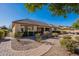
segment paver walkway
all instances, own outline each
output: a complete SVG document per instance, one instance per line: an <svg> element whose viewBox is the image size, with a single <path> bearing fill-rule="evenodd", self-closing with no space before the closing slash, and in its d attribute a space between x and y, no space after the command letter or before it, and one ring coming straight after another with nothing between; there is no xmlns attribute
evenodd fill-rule
<svg viewBox="0 0 79 59"><path fill-rule="evenodd" d="M45 41L53 43L51 44L53 45L48 44L47 46L47 44L43 44L40 46L36 48L30 50L22 51L16 51L12 49L11 48L11 41L9 40L5 42L5 41L0 43L0 56L41 56L39 55L48 56L67 56L72 55L70 56L75 55L76 57L76 54L70 54L70 52L69 52L65 49L62 47L61 46L59 42L59 39L49 39L45 40Z"/></svg>
<svg viewBox="0 0 79 59"><path fill-rule="evenodd" d="M11 48L11 39L10 41L2 42L0 44L0 56L39 56L45 54L51 47L51 45L42 44L42 45L36 48L24 51L16 51Z"/></svg>
<svg viewBox="0 0 79 59"><path fill-rule="evenodd" d="M60 39L49 39L45 41L50 42L53 44L51 49L45 54L43 55L46 56L67 56L72 55L76 56L76 54L72 54L68 51L62 47L61 46L59 40Z"/></svg>

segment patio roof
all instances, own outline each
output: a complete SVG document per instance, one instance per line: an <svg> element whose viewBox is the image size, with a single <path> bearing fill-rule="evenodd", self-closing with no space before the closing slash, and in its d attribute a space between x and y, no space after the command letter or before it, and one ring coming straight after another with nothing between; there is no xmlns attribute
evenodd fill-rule
<svg viewBox="0 0 79 59"><path fill-rule="evenodd" d="M21 19L23 20L18 20L11 22L14 23L19 23L26 24L30 24L42 26L47 26L51 27L52 26L46 23L34 20L28 19Z"/></svg>

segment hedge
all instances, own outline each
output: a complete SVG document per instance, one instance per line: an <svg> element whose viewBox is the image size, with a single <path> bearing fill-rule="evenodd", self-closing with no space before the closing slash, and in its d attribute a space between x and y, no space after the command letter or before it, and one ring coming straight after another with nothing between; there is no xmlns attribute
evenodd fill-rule
<svg viewBox="0 0 79 59"><path fill-rule="evenodd" d="M2 30L0 30L0 39L4 38L5 34L6 33Z"/></svg>

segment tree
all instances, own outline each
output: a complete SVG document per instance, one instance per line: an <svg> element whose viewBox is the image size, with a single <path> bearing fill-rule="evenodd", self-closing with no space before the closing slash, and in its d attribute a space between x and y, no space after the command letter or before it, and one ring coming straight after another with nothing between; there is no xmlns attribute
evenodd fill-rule
<svg viewBox="0 0 79 59"><path fill-rule="evenodd" d="M74 23L73 23L72 27L76 29L79 29L79 19Z"/></svg>
<svg viewBox="0 0 79 59"><path fill-rule="evenodd" d="M2 26L1 29L9 29L5 26Z"/></svg>
<svg viewBox="0 0 79 59"><path fill-rule="evenodd" d="M8 29L9 29L10 32L12 32L12 24L10 24Z"/></svg>
<svg viewBox="0 0 79 59"><path fill-rule="evenodd" d="M25 3L24 6L31 12L33 12L37 10L37 9L41 9L43 6L47 6L49 11L54 15L58 16L62 16L66 17L68 15L66 14L72 13L79 14L79 4L77 3L47 3L49 4L43 3Z"/></svg>

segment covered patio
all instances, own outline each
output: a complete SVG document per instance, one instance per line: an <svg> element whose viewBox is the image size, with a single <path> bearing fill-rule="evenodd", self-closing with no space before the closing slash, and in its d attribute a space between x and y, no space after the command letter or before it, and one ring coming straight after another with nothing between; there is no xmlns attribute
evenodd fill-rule
<svg viewBox="0 0 79 59"><path fill-rule="evenodd" d="M29 36L33 36L37 33L40 33L42 35L49 33L51 33L52 29L52 27L51 26L47 24L42 22L38 22L33 20L17 20L19 21L15 21L11 24L13 24L13 33L20 32L22 32L24 37Z"/></svg>

